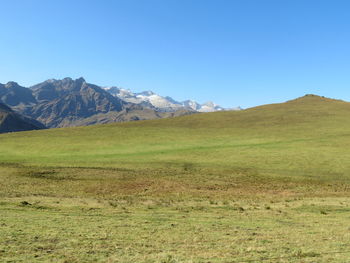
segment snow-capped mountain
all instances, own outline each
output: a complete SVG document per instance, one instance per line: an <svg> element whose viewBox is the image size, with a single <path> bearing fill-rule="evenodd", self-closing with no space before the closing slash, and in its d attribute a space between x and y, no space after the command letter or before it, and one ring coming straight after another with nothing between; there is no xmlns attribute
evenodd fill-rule
<svg viewBox="0 0 350 263"><path fill-rule="evenodd" d="M184 107L181 104L169 99L156 94L151 91L146 91L139 93L134 93L129 90L124 89L115 87L107 88L104 89L114 96L119 98L124 101L136 104L139 104L143 106L167 112L171 111L175 111Z"/></svg>
<svg viewBox="0 0 350 263"><path fill-rule="evenodd" d="M201 107L201 104L200 104L195 101L191 100L185 100L187 101L183 101L182 104L184 107L189 108L194 110L199 111Z"/></svg>
<svg viewBox="0 0 350 263"><path fill-rule="evenodd" d="M210 101L202 104L197 103L196 101L191 100L187 100L183 102L182 101L183 106L187 108L190 108L199 112L209 112L226 110L228 110Z"/></svg>
<svg viewBox="0 0 350 263"><path fill-rule="evenodd" d="M200 112L209 112L227 110L240 110L240 107L230 109L226 109L212 102L208 102L201 104L197 102L192 100L188 100L181 102L175 100L168 96L164 97L157 94L151 91L146 91L139 93L134 93L129 90L116 87L110 87L104 89L111 94L127 102L138 104L161 111L170 112L185 108L186 109L194 110Z"/></svg>
<svg viewBox="0 0 350 263"><path fill-rule="evenodd" d="M180 109L184 107L179 103L171 99L166 98L149 91L146 92L138 93L135 94L137 98L143 100L141 101L147 102L153 106L155 108L161 111L175 111Z"/></svg>

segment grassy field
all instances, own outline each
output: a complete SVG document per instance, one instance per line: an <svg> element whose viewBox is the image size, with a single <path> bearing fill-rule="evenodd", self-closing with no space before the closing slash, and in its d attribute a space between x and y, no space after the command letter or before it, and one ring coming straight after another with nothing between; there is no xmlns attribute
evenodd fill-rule
<svg viewBox="0 0 350 263"><path fill-rule="evenodd" d="M281 104L268 105L237 112L222 112L194 115L168 119L16 133L0 135L0 262L232 262L350 262L350 103L313 96L307 96Z"/></svg>

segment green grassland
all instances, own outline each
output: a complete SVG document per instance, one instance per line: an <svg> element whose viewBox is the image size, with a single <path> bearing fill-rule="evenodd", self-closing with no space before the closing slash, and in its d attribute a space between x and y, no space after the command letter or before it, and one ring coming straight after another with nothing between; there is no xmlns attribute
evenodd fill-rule
<svg viewBox="0 0 350 263"><path fill-rule="evenodd" d="M242 111L208 113L167 119L4 134L0 135L0 262L214 262L350 262L350 103L316 96L306 96L289 102L258 107Z"/></svg>

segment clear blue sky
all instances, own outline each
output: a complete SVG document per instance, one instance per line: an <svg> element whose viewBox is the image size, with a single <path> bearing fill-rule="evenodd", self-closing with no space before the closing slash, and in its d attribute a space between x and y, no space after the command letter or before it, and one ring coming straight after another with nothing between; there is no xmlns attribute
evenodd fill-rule
<svg viewBox="0 0 350 263"><path fill-rule="evenodd" d="M227 107L240 105L246 107L291 99L309 93L350 100L350 1L330 0L186 0L52 0L0 0L0 84L13 80L24 86L29 86L50 78L62 78L68 76L75 78L82 76L89 82L105 86L116 85L136 91L152 90L162 95L168 95L178 100L192 98L201 102L212 100Z"/></svg>

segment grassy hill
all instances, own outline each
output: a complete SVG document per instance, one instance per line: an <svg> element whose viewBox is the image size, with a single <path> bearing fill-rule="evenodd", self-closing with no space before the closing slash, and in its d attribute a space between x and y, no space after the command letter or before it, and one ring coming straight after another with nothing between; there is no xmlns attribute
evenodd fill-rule
<svg viewBox="0 0 350 263"><path fill-rule="evenodd" d="M350 167L350 103L311 95L284 103L261 106L241 111L207 113L166 119L16 133L0 135L0 179L1 213L6 216L1 218L0 241L0 259L32 262L53 260L57 262L259 262L344 262L350 255L345 253L350 239L346 215L349 211ZM26 253L16 253L19 249Z"/></svg>
<svg viewBox="0 0 350 263"><path fill-rule="evenodd" d="M310 95L285 103L262 106L242 111L208 113L161 120L133 122L64 129L54 129L32 132L8 134L0 136L1 143L0 160L3 162L39 165L93 167L130 167L136 168L155 167L180 167L184 165L195 167L215 167L215 169L232 168L252 168L262 171L278 172L282 169L287 172L314 174L347 173L350 168L347 138L350 134L350 103Z"/></svg>

